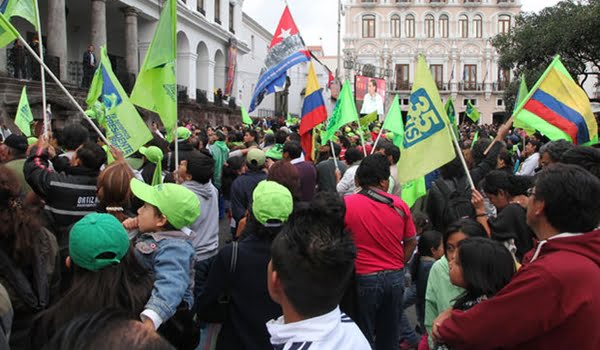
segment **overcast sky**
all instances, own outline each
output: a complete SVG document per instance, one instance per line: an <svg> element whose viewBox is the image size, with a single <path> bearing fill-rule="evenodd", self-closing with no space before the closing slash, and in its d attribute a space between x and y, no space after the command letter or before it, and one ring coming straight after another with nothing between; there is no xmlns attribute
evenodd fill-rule
<svg viewBox="0 0 600 350"><path fill-rule="evenodd" d="M337 55L337 4L338 0L288 0L290 10L298 28L307 45L318 45L322 44L326 55ZM285 0L245 0L243 4L243 11L259 22L264 27L271 32L274 32L278 23L285 4ZM522 0L524 11L538 11L542 8L556 4L559 0ZM341 22L344 23L344 17Z"/></svg>

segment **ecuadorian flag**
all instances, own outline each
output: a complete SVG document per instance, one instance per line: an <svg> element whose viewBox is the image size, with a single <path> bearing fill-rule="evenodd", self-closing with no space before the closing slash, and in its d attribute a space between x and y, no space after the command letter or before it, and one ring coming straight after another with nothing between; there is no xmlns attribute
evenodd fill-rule
<svg viewBox="0 0 600 350"><path fill-rule="evenodd" d="M538 130L552 140L564 139L580 145L598 143L598 126L592 111L588 96L585 92L571 77L557 55L544 73L515 111L514 115L516 120L523 124Z"/></svg>
<svg viewBox="0 0 600 350"><path fill-rule="evenodd" d="M313 128L327 119L327 112L322 94L314 69L312 61L310 61L304 99L302 107L302 111L299 129L299 133L301 137L302 147L306 156L312 155L312 136L310 132Z"/></svg>

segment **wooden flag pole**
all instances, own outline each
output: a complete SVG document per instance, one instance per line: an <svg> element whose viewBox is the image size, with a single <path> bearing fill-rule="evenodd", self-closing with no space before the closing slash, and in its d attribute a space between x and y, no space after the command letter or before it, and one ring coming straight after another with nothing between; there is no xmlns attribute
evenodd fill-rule
<svg viewBox="0 0 600 350"><path fill-rule="evenodd" d="M456 136L453 130L449 130L449 131L452 136L453 142L464 169L468 180L470 185L472 189L476 189L464 157Z"/></svg>
<svg viewBox="0 0 600 350"><path fill-rule="evenodd" d="M486 149L483 154L485 155L483 156L487 155L492 148L496 142L498 140L494 139ZM508 125L512 125L514 119L514 115L513 115L504 123Z"/></svg>
<svg viewBox="0 0 600 350"><path fill-rule="evenodd" d="M375 141L375 143L374 143L370 154L372 155L375 151L377 145L380 139L382 134L383 134L383 128L381 128Z"/></svg>
<svg viewBox="0 0 600 350"><path fill-rule="evenodd" d="M339 167L337 157L335 153L334 145L332 141L330 139L329 143L330 142L331 151L333 156L335 166L338 171L339 169Z"/></svg>
<svg viewBox="0 0 600 350"><path fill-rule="evenodd" d="M42 95L42 107L43 119L44 135L47 139L48 134L51 129L50 122L46 111L47 109L46 91L45 80L45 76L44 67L40 66L41 81ZM38 4L37 0L35 2L37 18L37 30L39 45L38 49L41 61L43 62L44 58L43 51L43 42L41 30L41 26L40 13Z"/></svg>

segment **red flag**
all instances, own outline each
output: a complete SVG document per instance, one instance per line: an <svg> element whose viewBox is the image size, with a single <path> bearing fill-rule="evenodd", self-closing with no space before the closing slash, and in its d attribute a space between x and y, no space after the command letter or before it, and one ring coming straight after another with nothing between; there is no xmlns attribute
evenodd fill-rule
<svg viewBox="0 0 600 350"><path fill-rule="evenodd" d="M288 37L299 33L298 29L292 17L288 7L286 6L274 35L271 43L269 49L278 44L283 40Z"/></svg>

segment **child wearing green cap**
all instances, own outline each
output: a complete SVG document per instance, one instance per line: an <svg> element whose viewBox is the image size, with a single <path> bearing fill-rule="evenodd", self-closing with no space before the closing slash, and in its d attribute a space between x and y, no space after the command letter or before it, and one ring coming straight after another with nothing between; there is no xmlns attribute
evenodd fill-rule
<svg viewBox="0 0 600 350"><path fill-rule="evenodd" d="M193 305L193 267L195 252L190 240L191 230L186 227L192 224L200 214L200 203L196 195L188 189L180 185L168 183L154 186L150 186L136 179L132 179L130 185L132 193L145 203L139 210L137 218L125 220L123 224L127 229L138 228L139 234L134 238L135 253L146 268L153 271L155 280L151 295L141 315L142 320L156 329L164 322L174 316L178 309L190 310Z"/></svg>

